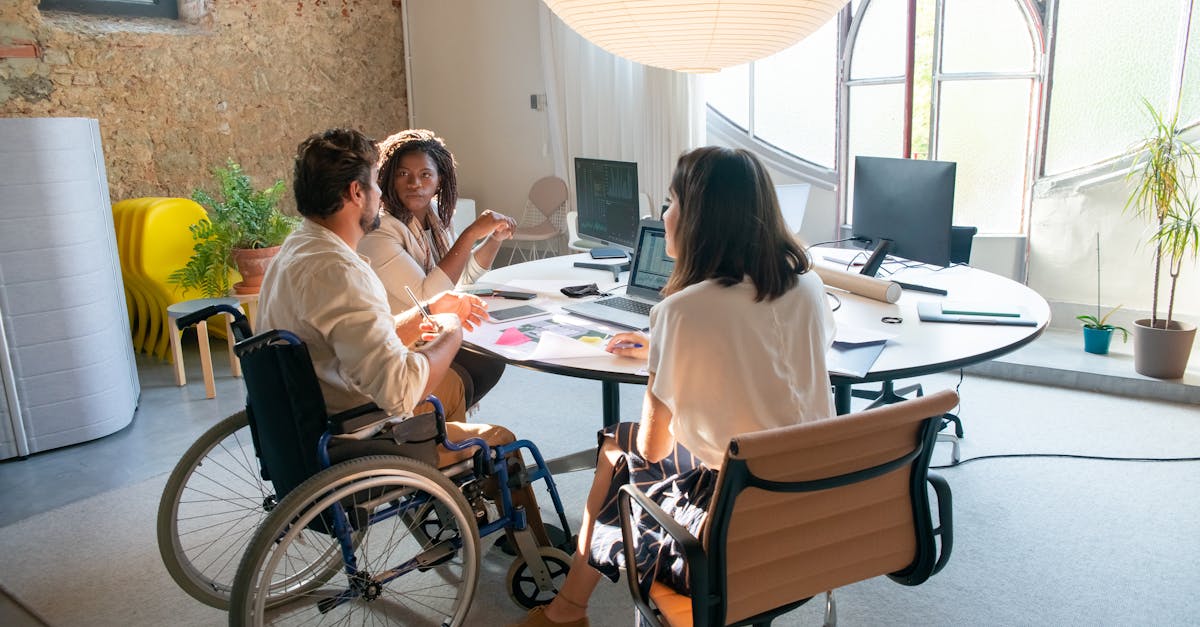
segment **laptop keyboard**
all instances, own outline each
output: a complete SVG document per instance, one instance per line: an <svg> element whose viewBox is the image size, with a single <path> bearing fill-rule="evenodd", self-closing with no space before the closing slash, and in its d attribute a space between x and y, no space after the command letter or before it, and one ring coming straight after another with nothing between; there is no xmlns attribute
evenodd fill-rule
<svg viewBox="0 0 1200 627"><path fill-rule="evenodd" d="M623 297L614 297L599 302L599 304L621 310L645 315L649 315L652 305L642 302Z"/></svg>

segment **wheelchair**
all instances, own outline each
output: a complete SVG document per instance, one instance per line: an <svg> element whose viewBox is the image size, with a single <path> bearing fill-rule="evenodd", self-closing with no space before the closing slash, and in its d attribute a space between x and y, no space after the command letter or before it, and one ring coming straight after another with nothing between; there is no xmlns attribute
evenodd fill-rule
<svg viewBox="0 0 1200 627"><path fill-rule="evenodd" d="M205 604L229 610L230 625L345 621L393 624L461 625L468 614L481 571L481 537L506 530L516 554L505 582L511 599L525 609L551 601L569 568L571 532L554 482L536 445L524 439L494 447L478 437L454 443L446 438L443 409L435 396L427 399L432 411L404 420L392 418L371 404L328 417L306 345L288 331L274 330L251 336L249 325L237 309L219 304L178 319L181 330L218 313L230 313L248 395L246 410L224 419L199 438L182 457L166 483L158 512L158 545L168 571L184 591ZM556 547L537 544L523 509L513 505L512 491L544 480L565 537ZM436 468L438 444L462 458L447 468ZM534 461L529 468L519 461L524 453Z"/></svg>

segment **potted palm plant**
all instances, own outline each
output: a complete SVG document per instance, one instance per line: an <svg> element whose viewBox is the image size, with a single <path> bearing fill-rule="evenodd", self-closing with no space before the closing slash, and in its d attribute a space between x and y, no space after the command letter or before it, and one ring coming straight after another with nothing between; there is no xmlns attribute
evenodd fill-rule
<svg viewBox="0 0 1200 627"><path fill-rule="evenodd" d="M1200 232L1197 228L1195 200L1187 198L1188 186L1196 182L1197 149L1181 137L1177 112L1168 119L1142 100L1154 123L1154 130L1133 148L1133 155L1145 154L1144 161L1129 172L1129 180L1134 181L1134 188L1125 206L1152 223L1152 233L1148 241L1155 247L1151 317L1134 321L1135 352L1135 370L1142 375L1160 378L1178 378L1183 376L1195 336L1197 326L1174 319L1174 298L1182 263L1189 255L1194 258L1200 245ZM1170 294L1165 318L1159 318L1159 291L1164 260L1170 277Z"/></svg>
<svg viewBox="0 0 1200 627"><path fill-rule="evenodd" d="M285 238L298 223L297 219L278 212L278 201L285 188L281 179L266 189L256 190L238 163L229 158L224 167L215 168L213 172L219 187L219 198L201 189L193 191L192 199L205 207L209 217L190 228L195 243L192 257L186 265L170 275L168 280L184 288L196 288L211 297L227 296L232 288L238 294L255 294L261 285L263 273ZM243 279L232 286L231 272L236 268Z"/></svg>

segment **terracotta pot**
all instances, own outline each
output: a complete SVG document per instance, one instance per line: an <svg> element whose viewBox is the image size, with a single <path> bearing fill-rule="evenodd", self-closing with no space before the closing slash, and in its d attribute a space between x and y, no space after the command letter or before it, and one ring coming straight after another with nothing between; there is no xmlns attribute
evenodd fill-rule
<svg viewBox="0 0 1200 627"><path fill-rule="evenodd" d="M1145 376L1166 379L1178 379L1184 375L1195 337L1196 325L1174 320L1168 328L1165 320L1159 320L1157 325L1151 327L1151 319L1141 319L1134 322L1133 334L1135 342L1134 360L1136 372Z"/></svg>
<svg viewBox="0 0 1200 627"><path fill-rule="evenodd" d="M265 272L274 256L279 252L280 246L257 249L233 249L232 254L233 259L243 280L233 286L234 292L238 294L254 294L259 292Z"/></svg>

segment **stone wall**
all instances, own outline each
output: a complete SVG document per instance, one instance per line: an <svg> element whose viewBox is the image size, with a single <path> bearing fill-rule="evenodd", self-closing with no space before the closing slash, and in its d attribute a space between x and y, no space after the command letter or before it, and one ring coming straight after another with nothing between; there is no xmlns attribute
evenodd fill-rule
<svg viewBox="0 0 1200 627"><path fill-rule="evenodd" d="M99 119L112 200L153 195L188 196L197 185L211 188L211 169L229 157L239 161L261 187L280 177L290 183L291 158L298 143L311 132L334 126L351 126L379 139L407 125L407 108L403 56L403 30L399 0L181 0L181 20L113 18L38 10L38 0L3 0L0 4L0 117L90 117Z"/></svg>

